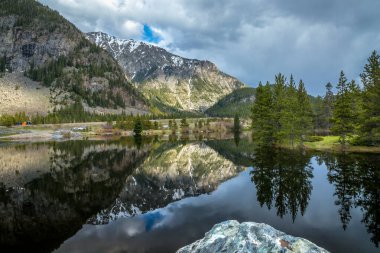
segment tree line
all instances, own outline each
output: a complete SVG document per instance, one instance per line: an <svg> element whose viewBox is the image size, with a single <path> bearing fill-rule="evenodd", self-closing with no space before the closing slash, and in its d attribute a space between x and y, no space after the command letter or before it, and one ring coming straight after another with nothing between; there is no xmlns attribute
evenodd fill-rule
<svg viewBox="0 0 380 253"><path fill-rule="evenodd" d="M308 94L301 79L296 87L294 79L290 75L289 83L281 73L275 76L275 82L272 86L268 81L265 86L260 83L256 93L256 99L252 108L252 128L254 133L253 137L259 143L267 145L284 144L294 145L296 143L301 144L305 141L318 139L312 135L324 135L333 134L338 135L341 144L371 145L380 145L380 57L377 52L373 51L360 76L363 85L362 89L354 80L348 81L343 71L341 71L334 95L332 83L326 84L326 95L312 99Z"/></svg>

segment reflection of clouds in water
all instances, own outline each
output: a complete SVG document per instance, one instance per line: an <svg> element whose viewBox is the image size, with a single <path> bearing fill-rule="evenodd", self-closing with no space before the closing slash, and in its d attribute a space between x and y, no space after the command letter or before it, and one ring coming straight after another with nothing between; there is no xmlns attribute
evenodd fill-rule
<svg viewBox="0 0 380 253"><path fill-rule="evenodd" d="M252 189L252 185L248 177L250 169L249 169L240 173L234 178L223 183L213 192L209 194L203 194L196 197L190 197L171 203L165 207L156 210L152 212L147 213L143 216L154 213L159 213L161 219L156 219L154 222L153 229L172 229L180 226L189 223L189 216L194 218L194 214L198 214L202 218L208 217L210 220L214 217L219 217L221 213L230 213L243 212L250 209L252 202L250 201L251 195L250 193L239 197L241 198L229 198L226 203L226 196L233 195L239 195L240 192L250 192ZM251 212L247 211L247 215Z"/></svg>
<svg viewBox="0 0 380 253"><path fill-rule="evenodd" d="M163 219L164 219L165 216L159 212L151 212L146 214L141 217L145 222L145 229L147 232L151 231L154 227L156 222L158 222Z"/></svg>
<svg viewBox="0 0 380 253"><path fill-rule="evenodd" d="M128 221L123 227L124 231L127 236L132 237L134 236L142 233L145 232L145 224L144 220L138 219L130 219L132 220L128 220Z"/></svg>
<svg viewBox="0 0 380 253"><path fill-rule="evenodd" d="M226 220L233 219L241 221L250 221L267 223L280 230L292 235L303 237L323 246L328 245L333 251L342 252L373 252L373 245L369 244L369 237L360 221L361 215L358 208L351 212L353 218L348 229L343 231L338 212L338 207L334 205L334 198L335 187L327 179L327 169L325 164L318 165L315 157L310 160L306 158L306 164L310 161L314 169L311 176L307 178L313 185L305 214L298 215L294 222L290 213L286 213L282 219L277 214L277 207L273 206L269 211L266 205L260 206L257 189L263 181L251 182L251 173L256 167L250 168L231 179L219 185L217 189L210 194L204 194L197 197L186 198L172 203L163 208L157 209L135 217L127 218L121 218L104 226L96 226L99 231L88 235L80 232L75 236L83 238L68 240L58 252L81 252L76 250L72 251L68 249L83 249L83 252L171 252L202 237L215 224ZM291 184L291 176L281 177L283 173L298 172L298 167L287 166L286 160L280 174L276 175L278 179L289 179L283 184ZM297 189L298 184L289 190ZM301 173L303 168L299 166Z"/></svg>

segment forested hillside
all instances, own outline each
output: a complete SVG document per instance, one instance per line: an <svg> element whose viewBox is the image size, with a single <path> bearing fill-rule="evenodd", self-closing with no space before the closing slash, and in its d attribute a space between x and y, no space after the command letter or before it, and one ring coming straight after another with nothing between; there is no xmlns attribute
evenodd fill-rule
<svg viewBox="0 0 380 253"><path fill-rule="evenodd" d="M248 118L251 112L251 108L255 98L256 89L249 87L243 87L245 88L238 89L234 91L217 102L217 103L207 110L205 112L206 115L220 117L232 117L236 115L240 117L244 117Z"/></svg>
<svg viewBox="0 0 380 253"><path fill-rule="evenodd" d="M147 109L146 103L140 93L125 79L123 71L109 53L88 41L85 37L76 27L54 11L33 0L2 0L0 11L0 53L1 57L0 66L0 72L22 72L31 79L39 82L50 89L56 95L49 98L56 110L76 101L82 101L86 108L94 108L98 106L103 108L122 109L132 107Z"/></svg>

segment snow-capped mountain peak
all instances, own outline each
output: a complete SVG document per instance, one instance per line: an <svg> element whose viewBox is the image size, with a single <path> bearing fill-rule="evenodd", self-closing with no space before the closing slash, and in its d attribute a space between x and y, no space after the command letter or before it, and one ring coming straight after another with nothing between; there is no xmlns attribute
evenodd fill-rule
<svg viewBox="0 0 380 253"><path fill-rule="evenodd" d="M189 59L173 54L162 48L143 42L129 39L125 40L100 32L86 34L88 39L100 47L110 52L124 70L126 75L144 94L154 104L158 107L163 108L169 107L181 110L192 111L203 111L213 105L221 98L244 85L235 78L220 71L213 62L193 59Z"/></svg>

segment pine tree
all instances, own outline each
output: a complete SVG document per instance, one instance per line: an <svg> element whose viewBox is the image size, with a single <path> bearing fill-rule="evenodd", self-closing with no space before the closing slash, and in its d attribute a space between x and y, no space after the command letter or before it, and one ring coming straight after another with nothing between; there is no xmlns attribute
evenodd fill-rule
<svg viewBox="0 0 380 253"><path fill-rule="evenodd" d="M154 121L154 129L157 130L159 129L159 123L156 121Z"/></svg>
<svg viewBox="0 0 380 253"><path fill-rule="evenodd" d="M298 135L297 116L297 110L299 109L297 97L297 91L294 80L293 76L291 75L289 83L284 91L285 95L283 101L283 108L282 112L280 116L280 122L281 128L279 132L279 136L280 140L289 140L292 147L294 146L294 143Z"/></svg>
<svg viewBox="0 0 380 253"><path fill-rule="evenodd" d="M330 82L326 84L326 91L325 95L323 99L323 109L324 116L323 121L323 127L328 130L331 129L332 125L331 121L332 119L334 107L334 95L332 89L333 87L331 83Z"/></svg>
<svg viewBox="0 0 380 253"><path fill-rule="evenodd" d="M180 126L182 127L180 128L185 128L189 127L189 123L188 125L187 120L186 118L182 118L181 121Z"/></svg>
<svg viewBox="0 0 380 253"><path fill-rule="evenodd" d="M0 57L0 73L4 73L6 70L6 57L5 55L2 57Z"/></svg>
<svg viewBox="0 0 380 253"><path fill-rule="evenodd" d="M264 87L260 81L260 83L256 91L256 98L252 108L252 117L251 115L252 120L253 138L259 145L270 145L274 144L274 128L273 101L271 89L269 82Z"/></svg>
<svg viewBox="0 0 380 253"><path fill-rule="evenodd" d="M312 128L313 111L311 106L310 99L305 88L305 86L302 80L302 78L299 83L297 94L297 105L298 109L297 122L298 120L297 127L297 132L299 136L298 137L301 142L301 143L305 140L305 136L307 136Z"/></svg>
<svg viewBox="0 0 380 253"><path fill-rule="evenodd" d="M334 106L335 108L333 115L333 131L339 135L339 140L342 145L346 144L348 137L351 137L354 132L355 128L355 115L356 113L352 111L352 105L351 101L352 97L352 93L350 85L347 84L347 80L343 71L341 71L340 77L337 86L337 92L335 104Z"/></svg>
<svg viewBox="0 0 380 253"><path fill-rule="evenodd" d="M325 120L324 105L324 100L321 96L317 96L314 103L314 130L315 132L323 130L325 130L326 126Z"/></svg>
<svg viewBox="0 0 380 253"><path fill-rule="evenodd" d="M143 128L142 121L140 117L137 117L136 121L135 119L134 129L133 129L135 136L140 136L142 132Z"/></svg>
<svg viewBox="0 0 380 253"><path fill-rule="evenodd" d="M360 75L361 79L364 86L363 98L365 99L365 103L363 103L363 119L361 129L361 141L368 145L380 145L380 57L375 50L372 54L368 59L368 63L364 66L364 72Z"/></svg>
<svg viewBox="0 0 380 253"><path fill-rule="evenodd" d="M281 119L284 110L286 93L285 95L286 85L285 86L286 80L285 76L280 73L279 74L275 76L275 83L273 89L273 113L274 133L274 137L276 142L282 142L284 137L282 130Z"/></svg>

